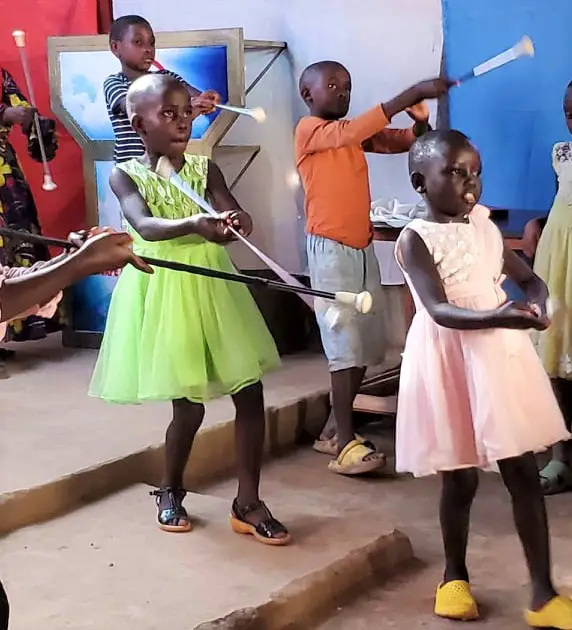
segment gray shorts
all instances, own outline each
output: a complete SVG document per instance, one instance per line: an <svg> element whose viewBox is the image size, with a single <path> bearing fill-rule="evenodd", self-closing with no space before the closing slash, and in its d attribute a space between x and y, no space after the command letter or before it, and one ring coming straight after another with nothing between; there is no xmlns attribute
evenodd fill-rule
<svg viewBox="0 0 572 630"><path fill-rule="evenodd" d="M373 295L373 306L370 312L366 314L357 313L346 323L338 328L330 329L324 318L324 313L317 309L316 316L320 330L323 347L329 362L329 371L337 371L354 367L363 367L379 365L384 361L386 346L386 339L384 313L384 300L378 263L372 244L362 250L349 247L332 240L309 234L307 238L307 250L311 284L315 289L333 292L340 291L359 292L367 290Z"/></svg>

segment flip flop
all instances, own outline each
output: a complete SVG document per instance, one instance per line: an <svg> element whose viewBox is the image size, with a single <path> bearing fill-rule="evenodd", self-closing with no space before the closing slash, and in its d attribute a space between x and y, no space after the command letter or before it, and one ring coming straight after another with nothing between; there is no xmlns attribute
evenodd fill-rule
<svg viewBox="0 0 572 630"><path fill-rule="evenodd" d="M332 457L336 457L338 453L339 448L337 434L332 437L333 438L320 440L320 439L315 440L313 446L313 450L321 454L328 455ZM356 434L355 439L363 443L376 450L375 446L372 443L361 436Z"/></svg>
<svg viewBox="0 0 572 630"><path fill-rule="evenodd" d="M566 463L561 461L551 460L539 473L541 480L542 488L545 495L551 495L564 492L572 488L572 468Z"/></svg>
<svg viewBox="0 0 572 630"><path fill-rule="evenodd" d="M332 457L336 457L338 450L338 442L337 437L335 434L332 438L326 439L318 439L314 441L313 446L313 450L318 453L328 455Z"/></svg>
<svg viewBox="0 0 572 630"><path fill-rule="evenodd" d="M572 599L559 595L552 599L538 611L526 610L524 616L526 623L533 628L552 628L558 630L572 630Z"/></svg>
<svg viewBox="0 0 572 630"><path fill-rule="evenodd" d="M440 584L437 588L435 598L434 615L451 620L464 621L470 621L478 619L479 615L477 603L471 592L470 584L462 580L453 580L444 584Z"/></svg>
<svg viewBox="0 0 572 630"><path fill-rule="evenodd" d="M384 467L386 463L385 456L377 451L366 443L361 442L358 438L348 443L338 456L329 463L328 468L333 472L344 475L358 475L370 472ZM367 460L365 458L372 455L377 455L377 457Z"/></svg>

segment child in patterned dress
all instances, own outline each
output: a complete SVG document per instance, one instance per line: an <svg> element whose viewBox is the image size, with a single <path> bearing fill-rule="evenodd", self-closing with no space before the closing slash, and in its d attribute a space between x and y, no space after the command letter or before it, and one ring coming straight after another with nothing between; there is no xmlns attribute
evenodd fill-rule
<svg viewBox="0 0 572 630"><path fill-rule="evenodd" d="M557 179L557 192L548 217L531 221L525 228L523 240L523 250L534 262L534 270L547 284L550 297L558 307L558 314L553 325L539 335L537 349L545 369L551 379L569 430L572 424L572 293L569 288L572 275L572 142L557 142L552 149L552 163ZM540 471L544 494L556 494L572 488L571 441L561 441L553 447L551 461ZM565 91L563 107L568 130L572 132L572 82Z"/></svg>

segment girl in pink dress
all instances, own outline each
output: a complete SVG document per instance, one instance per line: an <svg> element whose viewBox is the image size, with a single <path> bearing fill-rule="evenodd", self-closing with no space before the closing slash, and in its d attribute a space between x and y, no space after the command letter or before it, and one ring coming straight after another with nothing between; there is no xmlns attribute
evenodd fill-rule
<svg viewBox="0 0 572 630"><path fill-rule="evenodd" d="M478 468L497 467L512 499L515 524L523 547L531 579L532 598L524 617L530 626L572 630L572 600L558 595L552 583L548 528L543 495L534 455L560 440L570 439L549 381L535 351L528 330L547 328L545 285L515 253L505 247L500 232L490 220L487 208L477 205L481 192L481 163L479 153L465 136L455 130L428 133L416 141L410 152L411 182L428 204L428 219L414 219L403 231L396 245L396 255L416 303L416 313L408 334L402 366L397 421L396 470L422 476L440 472L442 479L440 517L446 560L444 577L436 592L435 613L443 617L465 620L478 618L478 607L470 589L466 555L471 507L478 485ZM505 273L525 291L527 304L510 303L501 288Z"/></svg>

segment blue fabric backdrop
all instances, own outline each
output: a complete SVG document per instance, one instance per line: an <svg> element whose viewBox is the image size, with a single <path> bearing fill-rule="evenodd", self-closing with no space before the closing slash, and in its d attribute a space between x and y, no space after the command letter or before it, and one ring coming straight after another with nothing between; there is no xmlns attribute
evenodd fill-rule
<svg viewBox="0 0 572 630"><path fill-rule="evenodd" d="M565 87L572 78L572 38L569 33L572 20L572 0L479 0L475 2L460 0L443 0L444 42L447 70L452 78L462 75L476 65L510 47L524 35L529 35L534 42L536 53L534 58L524 58L452 90L450 98L450 125L469 135L482 152L484 187L483 202L487 205L517 210L537 210L544 212L549 209L555 190L555 179L551 164L551 147L557 141L570 139L562 112L562 100Z"/></svg>

